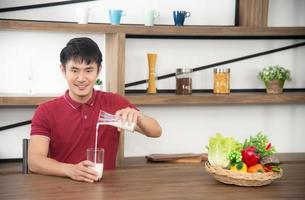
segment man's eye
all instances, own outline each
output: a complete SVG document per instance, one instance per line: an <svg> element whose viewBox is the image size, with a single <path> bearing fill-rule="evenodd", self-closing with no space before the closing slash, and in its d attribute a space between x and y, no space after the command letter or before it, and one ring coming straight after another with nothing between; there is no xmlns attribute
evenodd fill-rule
<svg viewBox="0 0 305 200"><path fill-rule="evenodd" d="M74 73L76 73L78 71L75 69L70 70Z"/></svg>
<svg viewBox="0 0 305 200"><path fill-rule="evenodd" d="M94 71L92 69L89 69L85 71L89 73Z"/></svg>

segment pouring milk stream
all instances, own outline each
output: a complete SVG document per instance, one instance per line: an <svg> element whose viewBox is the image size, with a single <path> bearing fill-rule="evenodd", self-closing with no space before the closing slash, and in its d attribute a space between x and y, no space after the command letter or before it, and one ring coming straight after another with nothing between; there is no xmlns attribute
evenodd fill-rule
<svg viewBox="0 0 305 200"><path fill-rule="evenodd" d="M102 125L109 125L114 126L118 128L124 129L129 131L134 132L135 127L135 123L131 123L129 124L128 122L122 123L121 118L106 112L102 110L100 110L98 121L96 125L95 144L95 149L97 149L98 131L99 126ZM96 161L96 153L95 151L94 159L95 167L92 168L99 173L99 178L103 177L102 176L103 170L103 164L97 164Z"/></svg>

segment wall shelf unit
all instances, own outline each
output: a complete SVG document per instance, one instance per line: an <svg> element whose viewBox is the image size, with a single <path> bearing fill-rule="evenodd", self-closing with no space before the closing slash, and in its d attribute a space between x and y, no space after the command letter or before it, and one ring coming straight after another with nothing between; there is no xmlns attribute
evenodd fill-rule
<svg viewBox="0 0 305 200"><path fill-rule="evenodd" d="M125 49L126 39L131 38L158 38L207 39L211 38L218 39L305 39L305 27L266 27L267 22L268 0L256 0L252 1L244 0L239 0L240 5L238 14L237 21L240 26L190 26L176 27L172 25L158 25L151 27L146 27L142 25L124 25L114 26L107 24L90 24L80 25L75 23L38 21L16 20L0 19L0 30L51 32L59 32L96 33L105 34L106 50L105 48L106 65L106 80L104 81L107 91L114 92L126 96L133 104L146 106L153 105L169 106L172 105L233 105L262 104L305 104L305 92L291 92L278 95L267 95L261 92L239 93L232 93L229 95L218 96L211 93L195 93L189 96L180 96L173 94L160 94L154 95L125 93ZM55 97L47 95L43 96L34 96L0 95L0 107L19 106L36 106ZM124 134L121 134L118 158L118 163L122 166L124 159Z"/></svg>
<svg viewBox="0 0 305 200"><path fill-rule="evenodd" d="M0 30L48 31L63 32L100 33L106 35L106 66L110 66L106 71L106 85L107 91L116 92L124 96L125 91L124 84L125 74L125 42L127 36L137 37L150 36L165 36L174 37L178 36L189 37L197 36L195 37L228 37L232 39L236 38L245 37L258 38L262 37L275 38L281 37L286 38L305 38L305 27L247 27L225 26L189 26L177 27L169 25L162 25L150 27L146 27L142 25L124 25L114 26L107 24L90 24L80 25L76 23L58 22L29 21L23 20L2 20L0 22ZM156 95L136 94L127 94L126 97L133 103L137 105L192 105L225 104L266 104L277 103L281 104L288 103L304 103L305 96L305 92L296 92L284 93L283 95L271 96L261 93L237 93L225 96L218 96L211 94L194 94L190 96L178 96L174 94L160 94ZM56 96L19 96L13 95L11 96L0 96L0 106L36 106ZM111 78L112 82L109 81Z"/></svg>

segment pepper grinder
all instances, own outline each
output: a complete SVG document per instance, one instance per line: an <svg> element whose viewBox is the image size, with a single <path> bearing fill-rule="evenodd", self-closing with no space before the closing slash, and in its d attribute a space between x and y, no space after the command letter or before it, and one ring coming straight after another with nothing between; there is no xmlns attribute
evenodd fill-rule
<svg viewBox="0 0 305 200"><path fill-rule="evenodd" d="M147 93L150 94L156 94L157 92L156 84L155 69L156 62L157 56L157 54L153 53L149 53L147 54L149 70L148 81L148 86Z"/></svg>

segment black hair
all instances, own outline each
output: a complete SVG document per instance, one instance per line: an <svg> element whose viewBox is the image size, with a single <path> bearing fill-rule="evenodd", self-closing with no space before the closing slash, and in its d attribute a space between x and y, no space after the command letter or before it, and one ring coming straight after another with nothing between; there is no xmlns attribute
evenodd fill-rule
<svg viewBox="0 0 305 200"><path fill-rule="evenodd" d="M99 68L101 66L102 58L102 54L98 46L92 39L85 37L81 37L79 38L74 38L69 41L66 46L62 50L60 54L60 60L61 64L65 67L67 62L71 60L72 59L80 63L85 62L88 66L91 62L92 63L96 62Z"/></svg>

